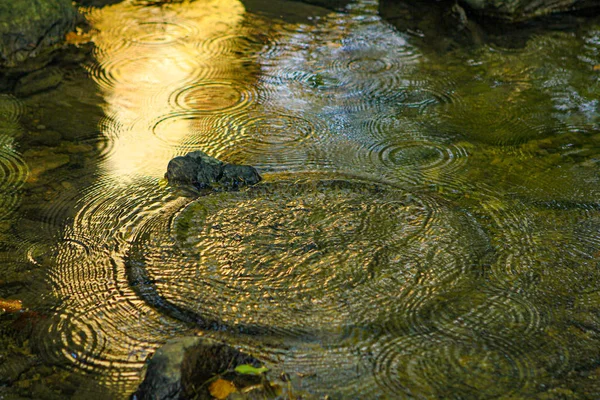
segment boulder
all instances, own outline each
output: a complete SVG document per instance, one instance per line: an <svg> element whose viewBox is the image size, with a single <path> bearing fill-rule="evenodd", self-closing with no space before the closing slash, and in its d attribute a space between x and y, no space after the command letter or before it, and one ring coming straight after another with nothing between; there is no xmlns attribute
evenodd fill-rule
<svg viewBox="0 0 600 400"><path fill-rule="evenodd" d="M118 3L122 1L123 0L77 0L78 4L88 7L98 7L98 8Z"/></svg>
<svg viewBox="0 0 600 400"><path fill-rule="evenodd" d="M206 189L210 188L223 187L227 189L237 189L243 186L256 184L262 179L256 169L251 166L230 164L221 161L209 156L203 152L199 151L195 151L183 156L176 157L169 162L165 176L169 183L177 184L192 185L199 189Z"/></svg>
<svg viewBox="0 0 600 400"><path fill-rule="evenodd" d="M457 5L464 8L469 16L494 18L500 21L511 23L521 22L542 16L560 12L572 11L595 8L600 8L600 0L457 0L430 0L426 1L410 0L381 0L379 4L380 12L384 18L389 19L396 18L388 12L390 9L417 7L439 6L443 10L452 10L453 6Z"/></svg>
<svg viewBox="0 0 600 400"><path fill-rule="evenodd" d="M513 22L517 22L548 14L559 12L579 10L589 8L600 7L600 0L460 0L460 3L472 10L483 15Z"/></svg>
<svg viewBox="0 0 600 400"><path fill-rule="evenodd" d="M297 1L301 1L305 3L322 7L334 10L343 10L352 0L294 0Z"/></svg>
<svg viewBox="0 0 600 400"><path fill-rule="evenodd" d="M77 13L70 0L38 0L16 1L0 1L0 65L9 67L14 66L37 54L45 48L63 41L66 33L74 29L77 19Z"/></svg>
<svg viewBox="0 0 600 400"><path fill-rule="evenodd" d="M247 364L257 368L261 366L259 360L228 345L208 338L200 337L183 337L170 340L157 350L148 363L145 378L132 398L136 400L212 399L209 390L209 383L218 376L222 377L233 383L237 387L247 387L261 382L261 376L237 374L234 370L237 366Z"/></svg>

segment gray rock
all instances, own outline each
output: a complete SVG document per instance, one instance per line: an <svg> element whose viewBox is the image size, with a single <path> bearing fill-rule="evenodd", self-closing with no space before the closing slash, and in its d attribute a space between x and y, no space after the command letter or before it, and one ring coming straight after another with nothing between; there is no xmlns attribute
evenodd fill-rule
<svg viewBox="0 0 600 400"><path fill-rule="evenodd" d="M261 178L256 169L250 166L229 164L220 161L200 151L195 151L183 156L176 157L169 162L165 176L170 183L179 184L192 185L200 189L212 188L217 186L221 186L230 189L236 189L242 186L255 184L259 182Z"/></svg>
<svg viewBox="0 0 600 400"><path fill-rule="evenodd" d="M157 350L155 354L148 363L146 375L144 380L132 398L139 400L211 399L206 382L216 375L222 375L242 387L252 383L260 382L260 377L238 376L232 371L237 365L250 364L256 367L260 366L259 361L253 357L223 343L208 338L196 337L184 337L171 340Z"/></svg>
<svg viewBox="0 0 600 400"><path fill-rule="evenodd" d="M66 33L74 28L77 18L77 14L70 0L2 0L0 4L0 65L9 66L14 66L24 61L29 57L34 56L47 47L63 41Z"/></svg>

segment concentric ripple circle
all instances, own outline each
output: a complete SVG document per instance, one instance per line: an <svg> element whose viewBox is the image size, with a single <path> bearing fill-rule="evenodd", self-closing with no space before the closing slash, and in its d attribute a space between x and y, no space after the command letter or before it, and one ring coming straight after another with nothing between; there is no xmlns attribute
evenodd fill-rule
<svg viewBox="0 0 600 400"><path fill-rule="evenodd" d="M248 113L239 115L217 131L214 135L219 135L219 139L211 143L211 147L227 157L228 161L239 163L250 163L260 168L265 167L272 170L285 171L306 165L309 160L308 153L315 150L323 133L327 131L327 127L320 118L306 119L301 114L287 112L278 108L264 113Z"/></svg>
<svg viewBox="0 0 600 400"><path fill-rule="evenodd" d="M0 94L0 116L4 119L10 121L17 121L22 114L24 110L24 106L22 102L18 99L11 95L5 94Z"/></svg>
<svg viewBox="0 0 600 400"><path fill-rule="evenodd" d="M378 282L392 276L408 290L452 283L468 270L474 257L468 237L457 239L455 230L439 227L450 220L432 216L435 211L429 201L395 188L358 180L318 179L297 177L298 181L269 181L243 192L215 194L201 197L186 207L172 220L146 222L134 240L127 263L138 276L135 281L154 286L141 291L152 296L144 300L177 318L182 315L191 320L218 321L225 326L254 327L268 332L295 336L326 331L369 319L368 313L361 311L377 293ZM424 255L410 265L408 258L418 248ZM394 255L382 256L380 249L392 247ZM458 240L459 244L448 249L444 243ZM462 251L465 262L453 261Z"/></svg>
<svg viewBox="0 0 600 400"><path fill-rule="evenodd" d="M203 65L199 59L176 54L175 55L167 54L161 57L144 55L144 52L134 52L119 57L115 56L88 66L88 71L91 77L102 87L108 89L123 86L127 86L147 88L164 87L165 85L182 86L199 79L210 73L211 69Z"/></svg>
<svg viewBox="0 0 600 400"><path fill-rule="evenodd" d="M339 181L325 182L316 181L300 185L290 183L275 183L261 186L246 192L202 197L185 208L175 219L168 236L159 241L155 238L138 241L133 253L144 256L142 262L150 279L156 283L156 292L185 312L209 317L231 325L250 325L269 326L269 330L301 333L309 327L324 329L341 324L348 316L338 297L367 281L373 272L368 270L372 254L366 250L371 243L381 240L404 241L423 230L429 216L424 204L414 199L407 198L405 193L385 190L369 183Z"/></svg>
<svg viewBox="0 0 600 400"><path fill-rule="evenodd" d="M457 146L447 145L430 142L406 141L405 142L389 143L374 146L370 149L373 155L377 157L381 163L391 168L400 167L410 167L417 165L422 169L446 169L452 164L466 159L467 152L463 149Z"/></svg>
<svg viewBox="0 0 600 400"><path fill-rule="evenodd" d="M4 147L0 145L0 218L5 217L14 211L19 200L19 190L26 181L29 174L29 169L26 163L18 154L8 147Z"/></svg>
<svg viewBox="0 0 600 400"><path fill-rule="evenodd" d="M205 151L221 149L227 142L227 134L229 130L226 125L225 121L214 115L182 112L184 113L173 113L162 116L153 123L151 128L153 135L170 147L184 149L189 151L201 148Z"/></svg>
<svg viewBox="0 0 600 400"><path fill-rule="evenodd" d="M417 398L446 398L450 399L475 398L485 392L486 397L494 398L509 395L520 388L526 382L529 372L526 358L518 357L504 349L498 349L470 341L453 340L439 335L418 335L393 339L388 337L381 341L381 347L375 346L376 356L374 374L381 387L393 396Z"/></svg>
<svg viewBox="0 0 600 400"><path fill-rule="evenodd" d="M0 146L0 192L9 193L13 192L21 187L26 180L29 172L29 169L23 158L11 149Z"/></svg>
<svg viewBox="0 0 600 400"><path fill-rule="evenodd" d="M158 21L147 21L126 25L121 32L122 36L128 38L132 43L147 45L166 45L187 38L190 34L194 33L194 29L190 26L179 24L173 22L157 20Z"/></svg>
<svg viewBox="0 0 600 400"><path fill-rule="evenodd" d="M264 33L254 32L245 32L239 33L228 33L212 37L202 42L202 50L207 54L217 58L226 57L234 57L239 60L240 55L244 55L248 58L252 58L256 57L261 53L267 53L274 48L276 44L273 37Z"/></svg>
<svg viewBox="0 0 600 400"><path fill-rule="evenodd" d="M208 81L185 87L183 90L174 93L170 100L173 106L188 111L192 111L200 113L234 113L250 105L255 101L257 94L250 90L239 86L230 82L212 82Z"/></svg>

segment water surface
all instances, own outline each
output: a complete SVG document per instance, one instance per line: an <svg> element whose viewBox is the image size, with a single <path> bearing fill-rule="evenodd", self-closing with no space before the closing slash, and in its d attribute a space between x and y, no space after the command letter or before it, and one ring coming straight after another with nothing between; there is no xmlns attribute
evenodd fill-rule
<svg viewBox="0 0 600 400"><path fill-rule="evenodd" d="M264 361L274 377L285 371L307 398L592 398L600 396L600 291L600 133L598 126L600 27L592 20L572 32L536 32L518 49L490 44L438 53L379 19L376 2L359 0L342 13L300 5L282 19L236 0L149 4L134 0L85 12L93 27L94 61L85 63L85 73L68 79L61 86L81 95L68 108L55 96L22 99L0 96L0 197L6 278L0 279L0 298L22 299L32 330L22 359L7 351L4 370L23 372L0 390L27 396L128 396L138 386L146 359L168 338L201 333L244 348ZM170 158L198 149L225 161L255 165L266 179L255 187L232 193L194 193L165 185L162 178ZM60 131L60 144L32 144L24 139L39 125ZM68 120L91 120L92 128L59 121L49 111L39 117L32 109L41 103L76 116ZM23 324L6 313L6 342Z"/></svg>

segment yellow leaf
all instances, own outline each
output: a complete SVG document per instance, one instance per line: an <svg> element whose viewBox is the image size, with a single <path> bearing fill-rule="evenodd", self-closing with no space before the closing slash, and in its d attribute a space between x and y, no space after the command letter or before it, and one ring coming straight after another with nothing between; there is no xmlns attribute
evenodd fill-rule
<svg viewBox="0 0 600 400"><path fill-rule="evenodd" d="M22 304L20 300L13 300L1 299L0 297L0 310L6 312L16 312L21 311L22 307Z"/></svg>
<svg viewBox="0 0 600 400"><path fill-rule="evenodd" d="M67 43L77 45L84 44L89 42L92 41L92 36L89 34L84 33L80 32L69 32L65 35L65 39Z"/></svg>
<svg viewBox="0 0 600 400"><path fill-rule="evenodd" d="M209 387L210 395L219 400L223 400L227 398L230 394L236 392L237 390L234 384L227 380L222 379L218 379L211 383Z"/></svg>

